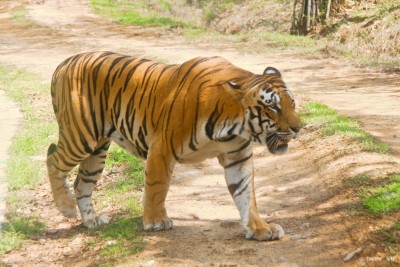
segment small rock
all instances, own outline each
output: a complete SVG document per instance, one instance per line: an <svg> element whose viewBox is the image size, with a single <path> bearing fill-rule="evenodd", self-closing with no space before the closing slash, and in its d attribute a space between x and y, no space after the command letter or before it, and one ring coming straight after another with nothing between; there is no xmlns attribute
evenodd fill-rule
<svg viewBox="0 0 400 267"><path fill-rule="evenodd" d="M255 252L255 249L251 247L250 247L243 245L245 246L241 246L238 251L240 253L247 254L251 254Z"/></svg>
<svg viewBox="0 0 400 267"><path fill-rule="evenodd" d="M224 228L229 228L234 227L238 225L238 222L234 221L222 221L221 223L220 221L220 226Z"/></svg>
<svg viewBox="0 0 400 267"><path fill-rule="evenodd" d="M282 164L277 164L275 167L275 169L279 170L283 169L284 165Z"/></svg>
<svg viewBox="0 0 400 267"><path fill-rule="evenodd" d="M286 234L293 234L294 233L293 230L287 229L285 229Z"/></svg>
<svg viewBox="0 0 400 267"><path fill-rule="evenodd" d="M63 254L64 256L68 256L71 255L72 251L73 250L69 247L65 247L64 249L63 247Z"/></svg>
<svg viewBox="0 0 400 267"><path fill-rule="evenodd" d="M278 261L280 263L286 262L286 258L283 256L279 256Z"/></svg>
<svg viewBox="0 0 400 267"><path fill-rule="evenodd" d="M154 265L156 265L156 261L155 260L151 260L147 262L143 265L146 267L156 266Z"/></svg>
<svg viewBox="0 0 400 267"><path fill-rule="evenodd" d="M362 249L360 246L359 248L349 253L345 256L344 261L346 262L350 260L356 255L362 251Z"/></svg>
<svg viewBox="0 0 400 267"><path fill-rule="evenodd" d="M106 244L104 245L109 246L115 245L119 242L116 240L110 240L104 243Z"/></svg>
<svg viewBox="0 0 400 267"><path fill-rule="evenodd" d="M190 213L189 216L190 216L195 220L199 220L199 216L193 213Z"/></svg>
<svg viewBox="0 0 400 267"><path fill-rule="evenodd" d="M291 240L296 241L301 239L301 235L295 235L291 237Z"/></svg>
<svg viewBox="0 0 400 267"><path fill-rule="evenodd" d="M75 246L80 246L83 242L83 241L82 237L79 236L77 237L71 241L69 245L72 246L77 247Z"/></svg>
<svg viewBox="0 0 400 267"><path fill-rule="evenodd" d="M47 234L45 235L53 235L57 233L58 233L59 230L57 229L46 229L45 233Z"/></svg>

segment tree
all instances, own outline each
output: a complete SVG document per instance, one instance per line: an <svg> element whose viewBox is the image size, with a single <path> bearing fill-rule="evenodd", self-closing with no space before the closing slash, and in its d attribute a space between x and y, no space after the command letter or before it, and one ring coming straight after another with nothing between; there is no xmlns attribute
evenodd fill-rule
<svg viewBox="0 0 400 267"><path fill-rule="evenodd" d="M346 0L294 0L293 9L292 19L291 34L305 35L315 30L317 25L321 23L325 23L326 19L327 21L331 15L335 15L339 13L344 8ZM297 5L300 4L300 6Z"/></svg>

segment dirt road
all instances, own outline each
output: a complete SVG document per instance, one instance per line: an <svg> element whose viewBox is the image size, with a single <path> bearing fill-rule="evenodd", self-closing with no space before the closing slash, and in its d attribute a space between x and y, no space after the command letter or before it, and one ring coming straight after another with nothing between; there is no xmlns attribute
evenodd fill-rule
<svg viewBox="0 0 400 267"><path fill-rule="evenodd" d="M342 257L358 247L354 244L353 225L344 220L343 205L354 199L343 199L343 187L341 183L346 172L346 177L367 171L382 175L399 169L400 160L392 156L370 155L341 155L340 139L324 143L318 140L313 144L303 148L301 140L293 143L292 153L281 157L270 156L261 146L255 148L256 187L260 213L268 216L265 219L282 224L288 234L282 241L263 243L244 240L238 220L239 216L226 189L223 177L223 171L214 159L192 167L178 166L175 172L174 183L168 196L167 207L170 215L175 221L176 229L163 233L146 234L147 245L144 251L131 259L131 265L155 264L155 266L228 264L270 266L339 266L344 264ZM366 130L391 145L394 151L400 152L400 78L398 74L385 74L359 71L349 66L329 60L299 58L288 53L273 53L249 54L229 48L229 44L201 44L189 46L171 32L158 29L144 29L132 26L119 25L93 15L87 5L87 1L28 1L24 4L28 12L24 21L16 21L11 18L12 8L22 3L2 0L0 4L0 62L42 74L43 80L48 82L55 67L65 58L76 53L97 50L106 50L152 58L171 63L180 63L195 56L222 56L243 68L260 74L266 66L274 66L282 72L288 85L295 93L300 102L304 97L320 100L344 114L356 118ZM34 256L18 252L5 259L4 263L22 265L30 261L37 265L64 264L69 261L61 254L51 261L44 260L47 250L38 248ZM349 265L357 265L360 260ZM84 259L77 263L84 264Z"/></svg>

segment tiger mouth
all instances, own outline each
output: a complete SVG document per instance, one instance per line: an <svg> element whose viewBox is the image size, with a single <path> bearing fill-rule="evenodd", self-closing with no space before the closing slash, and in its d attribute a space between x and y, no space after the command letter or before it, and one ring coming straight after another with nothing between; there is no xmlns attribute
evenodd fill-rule
<svg viewBox="0 0 400 267"><path fill-rule="evenodd" d="M291 141L289 140L279 139L278 143L278 147L280 145L285 145L286 143L286 145Z"/></svg>
<svg viewBox="0 0 400 267"><path fill-rule="evenodd" d="M272 153L277 154L282 154L287 152L288 150L288 146L289 140L279 140L275 151Z"/></svg>
<svg viewBox="0 0 400 267"><path fill-rule="evenodd" d="M290 142L291 138L287 138L279 136L278 134L274 133L267 137L267 146L269 151L273 154L283 154L287 152L288 150L288 143Z"/></svg>

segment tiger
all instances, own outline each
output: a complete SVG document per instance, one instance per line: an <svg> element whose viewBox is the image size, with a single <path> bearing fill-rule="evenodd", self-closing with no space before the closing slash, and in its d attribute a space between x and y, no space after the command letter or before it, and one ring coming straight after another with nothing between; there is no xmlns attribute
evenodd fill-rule
<svg viewBox="0 0 400 267"><path fill-rule="evenodd" d="M285 233L280 225L264 221L257 211L254 183L253 156L253 142L265 145L272 154L282 154L288 151L288 143L297 136L303 124L297 114L294 97L285 84L279 71L273 67L267 67L261 75L240 68L221 57L197 57L180 64L165 64L144 58L109 52L88 52L75 55L62 62L56 69L51 79L51 95L54 112L59 128L58 143L49 145L46 162L51 189L56 207L67 217L76 217L78 206L84 226L90 228L109 223L110 219L106 216L97 214L92 203L92 192L103 171L109 147L112 141L137 157L144 160L143 227L145 231L170 230L174 223L167 215L165 203L174 167L177 163L192 164L216 157L223 168L227 187L239 212L245 238L265 241L280 239ZM78 165L79 169L74 184L75 200L69 188L66 175Z"/></svg>

